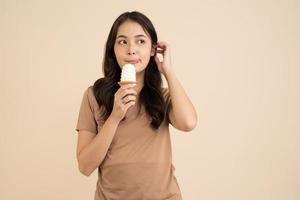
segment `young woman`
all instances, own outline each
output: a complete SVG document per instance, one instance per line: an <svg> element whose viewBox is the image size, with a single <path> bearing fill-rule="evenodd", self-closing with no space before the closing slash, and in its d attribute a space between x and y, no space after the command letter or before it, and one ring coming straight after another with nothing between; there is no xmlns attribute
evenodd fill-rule
<svg viewBox="0 0 300 200"><path fill-rule="evenodd" d="M107 39L103 63L104 77L99 79L85 90L80 109L76 128L78 132L77 157L80 172L88 177L96 169L98 169L98 178L95 196L97 200L108 199L143 200L182 199L180 189L175 176L175 168L172 163L172 154L169 127L169 122L174 127L182 131L191 131L197 124L197 113L176 76L172 68L170 54L170 46L165 42L158 42L157 35L152 23L144 14L135 11L121 14L113 24ZM122 65L129 63L135 65L137 85L130 84L119 86ZM169 88L162 88L162 75L166 78ZM156 55L162 54L162 62Z"/></svg>

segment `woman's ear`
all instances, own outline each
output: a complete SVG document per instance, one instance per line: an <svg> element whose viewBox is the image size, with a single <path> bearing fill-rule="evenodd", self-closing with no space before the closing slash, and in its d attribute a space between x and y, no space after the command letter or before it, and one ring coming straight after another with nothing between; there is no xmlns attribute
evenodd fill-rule
<svg viewBox="0 0 300 200"><path fill-rule="evenodd" d="M157 45L153 44L155 45L152 45L151 52L151 56L155 56L156 54Z"/></svg>

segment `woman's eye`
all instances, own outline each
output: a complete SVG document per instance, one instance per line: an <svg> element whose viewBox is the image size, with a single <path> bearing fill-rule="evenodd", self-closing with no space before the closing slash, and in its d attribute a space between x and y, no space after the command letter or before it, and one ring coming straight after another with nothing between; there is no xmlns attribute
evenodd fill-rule
<svg viewBox="0 0 300 200"><path fill-rule="evenodd" d="M123 40L119 40L118 43L121 44L127 44L127 41ZM138 40L138 44L144 44L145 42L145 40Z"/></svg>
<svg viewBox="0 0 300 200"><path fill-rule="evenodd" d="M122 44L126 43L126 41L125 40L121 40L117 43Z"/></svg>

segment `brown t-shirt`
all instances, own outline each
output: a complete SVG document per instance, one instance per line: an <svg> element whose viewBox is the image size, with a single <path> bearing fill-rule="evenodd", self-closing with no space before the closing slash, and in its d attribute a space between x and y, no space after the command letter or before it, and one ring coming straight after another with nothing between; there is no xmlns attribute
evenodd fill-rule
<svg viewBox="0 0 300 200"><path fill-rule="evenodd" d="M98 179L95 194L95 200L113 199L136 200L160 200L164 199L173 200L178 200L182 199L180 189L175 176L175 168L172 163L172 154L169 127L169 121L165 118L158 130L154 131L150 126L150 119L146 114L144 109L142 108L141 112L137 118L129 118L120 122L116 131L115 135L104 160L98 168ZM80 108L76 131L83 130L87 130L96 134L100 131L104 121L101 119L99 106L96 100L91 85L84 93ZM164 89L164 94L167 104L170 100L168 93L168 89Z"/></svg>

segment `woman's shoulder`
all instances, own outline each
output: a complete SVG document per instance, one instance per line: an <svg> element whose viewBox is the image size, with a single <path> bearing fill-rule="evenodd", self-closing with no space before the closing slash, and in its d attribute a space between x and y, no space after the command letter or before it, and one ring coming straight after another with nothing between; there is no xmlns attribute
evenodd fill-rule
<svg viewBox="0 0 300 200"><path fill-rule="evenodd" d="M101 125L103 123L102 112L103 107L99 106L99 105L96 99L93 87L93 85L89 85L85 90L84 95L87 100L88 100L90 108L94 115L95 119L96 120L98 125Z"/></svg>
<svg viewBox="0 0 300 200"><path fill-rule="evenodd" d="M85 95L90 99L94 97L93 86L91 85L89 86L85 89L84 94Z"/></svg>
<svg viewBox="0 0 300 200"><path fill-rule="evenodd" d="M86 96L89 101L92 108L93 109L99 109L99 106L95 97L93 87L92 85L91 85L87 87L84 92L84 96Z"/></svg>

